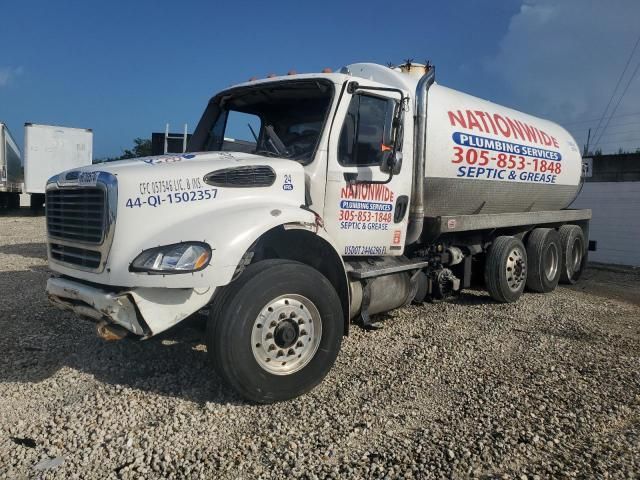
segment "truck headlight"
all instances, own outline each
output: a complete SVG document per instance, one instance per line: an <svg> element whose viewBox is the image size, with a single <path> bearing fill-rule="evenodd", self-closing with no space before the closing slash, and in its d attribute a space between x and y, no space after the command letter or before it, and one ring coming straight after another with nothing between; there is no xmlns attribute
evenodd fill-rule
<svg viewBox="0 0 640 480"><path fill-rule="evenodd" d="M211 248L206 243L198 242L185 242L183 243L175 244L158 247L146 250L139 254L131 264L129 270L133 272L142 272L164 274L188 273L202 270L209 264L212 255Z"/></svg>

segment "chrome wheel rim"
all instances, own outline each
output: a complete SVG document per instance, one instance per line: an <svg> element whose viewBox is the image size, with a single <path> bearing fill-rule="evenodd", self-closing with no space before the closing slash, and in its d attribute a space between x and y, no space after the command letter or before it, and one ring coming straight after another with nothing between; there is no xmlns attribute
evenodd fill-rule
<svg viewBox="0 0 640 480"><path fill-rule="evenodd" d="M544 270L546 278L550 281L554 279L558 271L559 259L558 249L555 243L549 243L544 259Z"/></svg>
<svg viewBox="0 0 640 480"><path fill-rule="evenodd" d="M251 345L253 354L260 367L270 373L277 375L289 375L298 371L306 366L316 354L319 346L322 334L322 324L320 315L313 302L301 295L291 294L278 297L267 304L260 312L253 324L251 338Z"/></svg>
<svg viewBox="0 0 640 480"><path fill-rule="evenodd" d="M514 292L518 291L526 280L526 263L523 252L518 248L513 248L508 255L505 268L506 278L509 289Z"/></svg>

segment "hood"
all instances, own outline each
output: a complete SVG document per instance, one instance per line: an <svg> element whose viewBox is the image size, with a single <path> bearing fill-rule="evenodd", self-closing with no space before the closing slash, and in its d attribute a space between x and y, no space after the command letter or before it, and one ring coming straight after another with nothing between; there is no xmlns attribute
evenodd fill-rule
<svg viewBox="0 0 640 480"><path fill-rule="evenodd" d="M195 171L219 169L237 166L268 165L275 169L284 168L291 168L293 164L299 165L296 161L274 157L269 157L239 152L194 152L196 153L169 154L108 162L95 164L76 169L72 171L87 172L103 171L117 176L121 174L134 175L155 172L164 172L168 173L178 171ZM60 175L61 179L68 172L64 172Z"/></svg>
<svg viewBox="0 0 640 480"><path fill-rule="evenodd" d="M145 210L149 207L155 210L180 204L205 205L204 199L216 198L218 205L241 198L251 201L258 197L281 198L299 205L304 203L305 177L302 165L292 160L235 152L196 152L198 153L171 154L95 164L63 172L51 178L48 183L56 183L61 187L93 187L99 182L117 183L117 207L120 212L131 208Z"/></svg>
<svg viewBox="0 0 640 480"><path fill-rule="evenodd" d="M166 155L97 164L63 172L49 180L51 189L55 183L60 189L99 188L106 190L105 218L106 232L104 242L100 248L108 255L102 272L73 272L90 281L123 285L137 285L139 275L129 272L129 263L144 249L186 241L204 241L217 250L230 243L242 244L249 231L261 222L276 225L286 217L283 212L291 210L300 211L300 218L307 220L309 213L299 207L305 203L305 174L302 165L292 160L232 152L203 152L195 153ZM89 198L83 206L83 216L101 215L92 210L95 200ZM216 256L217 266L226 268L228 259L223 256ZM147 281L162 284L162 280L151 276ZM61 265L55 265L60 273L69 273Z"/></svg>
<svg viewBox="0 0 640 480"><path fill-rule="evenodd" d="M132 195L145 197L154 194L178 193L208 188L204 180L205 175L224 170L239 168L241 177L246 178L255 174L247 167L268 167L257 172L268 173L270 178L275 178L272 186L279 186L280 190L289 191L293 190L293 180L298 186L297 190L304 191L304 169L299 163L293 160L274 157L269 157L239 152L195 152L197 153L171 154L100 163L65 171L51 178L48 183L56 183L60 186L94 186L102 171L117 179L120 200L125 193L130 199ZM252 184L210 184L209 185L220 188L248 187ZM270 185L255 185L261 187Z"/></svg>

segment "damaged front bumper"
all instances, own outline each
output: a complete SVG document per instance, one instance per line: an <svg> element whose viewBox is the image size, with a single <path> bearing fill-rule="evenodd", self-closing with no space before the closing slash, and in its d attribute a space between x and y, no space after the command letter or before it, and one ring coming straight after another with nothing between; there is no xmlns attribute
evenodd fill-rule
<svg viewBox="0 0 640 480"><path fill-rule="evenodd" d="M61 277L51 277L47 283L47 294L52 304L64 310L71 311L83 317L87 317L96 321L112 323L122 327L128 331L147 339L169 328L202 308L210 301L214 289L210 288L197 289L135 288L114 291L104 287L92 286L72 279Z"/></svg>

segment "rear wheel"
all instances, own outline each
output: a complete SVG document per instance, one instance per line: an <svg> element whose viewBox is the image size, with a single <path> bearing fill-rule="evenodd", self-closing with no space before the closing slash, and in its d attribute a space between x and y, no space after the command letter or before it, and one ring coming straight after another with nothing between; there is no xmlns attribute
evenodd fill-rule
<svg viewBox="0 0 640 480"><path fill-rule="evenodd" d="M504 303L514 302L521 296L524 289L527 276L527 255L523 244L517 237L502 236L495 238L488 251L485 266L485 284L489 293L494 300Z"/></svg>
<svg viewBox="0 0 640 480"><path fill-rule="evenodd" d="M560 266L562 258L561 250L560 237L556 230L548 228L536 228L530 234L527 240L527 257L528 271L526 285L531 291L542 293L547 293L553 291L556 287L560 278L561 270Z"/></svg>
<svg viewBox="0 0 640 480"><path fill-rule="evenodd" d="M240 277L224 289L213 304L207 331L207 345L210 358L216 371L222 379L245 398L260 403L269 403L293 398L309 391L325 377L334 363L340 349L343 329L343 314L339 297L330 282L316 270L301 263L284 260L266 260L247 267Z"/></svg>
<svg viewBox="0 0 640 480"><path fill-rule="evenodd" d="M581 275L586 265L587 257L587 250L585 247L585 239L582 229L576 225L563 225L559 231L562 254L561 272L560 281L566 284L575 284Z"/></svg>

